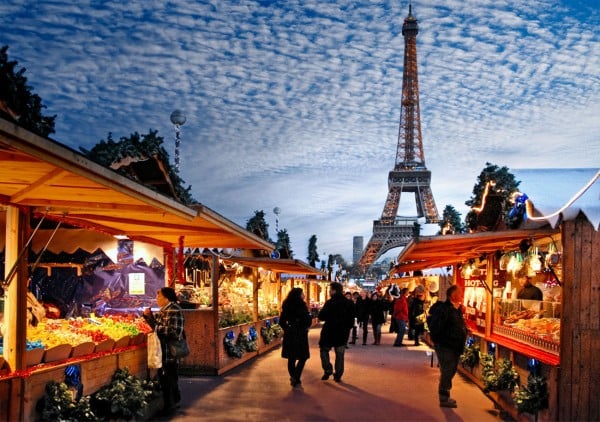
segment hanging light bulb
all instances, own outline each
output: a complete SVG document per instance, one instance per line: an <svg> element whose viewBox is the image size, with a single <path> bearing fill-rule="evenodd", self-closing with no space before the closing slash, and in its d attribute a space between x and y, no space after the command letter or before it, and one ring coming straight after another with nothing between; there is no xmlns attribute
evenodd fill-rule
<svg viewBox="0 0 600 422"><path fill-rule="evenodd" d="M515 253L510 253L510 256L507 263L506 270L514 274L516 271L515 269L517 265L517 259Z"/></svg>
<svg viewBox="0 0 600 422"><path fill-rule="evenodd" d="M510 258L510 256L508 253L504 253L499 260L499 268L502 270L507 270L507 266Z"/></svg>
<svg viewBox="0 0 600 422"><path fill-rule="evenodd" d="M461 270L461 276L464 278L462 279L466 279L470 278L472 271L472 269L470 263L466 262L468 263L464 263Z"/></svg>
<svg viewBox="0 0 600 422"><path fill-rule="evenodd" d="M528 257L528 265L531 271L536 272L536 273L541 271L542 267L542 263L539 257L538 247L535 247Z"/></svg>

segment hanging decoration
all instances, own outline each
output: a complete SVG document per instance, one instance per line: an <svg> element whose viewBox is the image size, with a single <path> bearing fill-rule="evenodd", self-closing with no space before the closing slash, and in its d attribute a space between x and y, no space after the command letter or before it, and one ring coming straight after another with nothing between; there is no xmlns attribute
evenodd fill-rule
<svg viewBox="0 0 600 422"><path fill-rule="evenodd" d="M520 192L516 192L510 197L514 203L513 208L509 211L508 216L508 223L509 227L513 229L518 228L522 221L527 220L526 205L529 198L526 194Z"/></svg>

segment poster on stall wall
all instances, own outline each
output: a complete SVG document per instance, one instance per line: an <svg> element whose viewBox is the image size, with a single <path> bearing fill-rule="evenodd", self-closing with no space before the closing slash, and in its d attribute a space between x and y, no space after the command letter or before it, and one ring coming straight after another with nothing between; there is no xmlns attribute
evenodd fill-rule
<svg viewBox="0 0 600 422"><path fill-rule="evenodd" d="M145 295L145 273L128 273L129 283L129 295Z"/></svg>
<svg viewBox="0 0 600 422"><path fill-rule="evenodd" d="M469 273L458 271L457 276L457 283L463 287L464 293L463 305L465 308L465 320L468 328L472 331L481 333L485 333L485 326L487 306L486 293L486 289L484 285L486 277L486 270L484 266L477 271Z"/></svg>
<svg viewBox="0 0 600 422"><path fill-rule="evenodd" d="M465 308L467 326L473 331L484 333L485 327L486 313L491 311L491 304L487 303L485 283L487 270L485 266L481 266L477 271L463 274L460 270L457 274L458 283L463 287L464 293L463 305ZM494 265L492 282L494 297L500 297L506 286L507 278L507 271L499 269L497 261Z"/></svg>

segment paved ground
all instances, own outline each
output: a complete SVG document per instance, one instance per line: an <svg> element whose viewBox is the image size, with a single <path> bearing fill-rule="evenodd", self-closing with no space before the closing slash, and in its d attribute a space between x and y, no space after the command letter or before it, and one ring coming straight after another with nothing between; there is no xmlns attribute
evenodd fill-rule
<svg viewBox="0 0 600 422"><path fill-rule="evenodd" d="M311 346L311 358L307 363L302 379L303 388L291 388L285 360L280 357L281 349L277 348L221 376L209 377L183 377L179 380L183 395L181 408L172 420L177 421L198 420L221 421L367 421L498 421L502 419L493 402L483 394L478 387L458 374L455 378L452 396L458 401L458 409L440 408L437 401L437 383L439 371L435 360L432 368L429 348L425 345L396 348L392 346L395 334L388 334L389 326L385 324L382 345L352 346L346 351L346 368L342 383L319 380L322 374L317 345L320 327L313 328L309 334Z"/></svg>

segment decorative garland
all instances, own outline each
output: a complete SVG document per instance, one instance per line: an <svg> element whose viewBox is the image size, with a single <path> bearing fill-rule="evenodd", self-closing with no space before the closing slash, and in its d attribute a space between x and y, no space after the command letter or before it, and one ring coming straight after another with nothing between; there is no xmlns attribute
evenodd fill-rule
<svg viewBox="0 0 600 422"><path fill-rule="evenodd" d="M242 331L238 334L237 345L244 351L253 352L258 350L257 340L257 336L256 331L254 327L250 327L248 335Z"/></svg>
<svg viewBox="0 0 600 422"><path fill-rule="evenodd" d="M270 321L267 320L265 326L261 327L261 336L265 344L269 344L272 342L273 338L273 333L272 333Z"/></svg>
<svg viewBox="0 0 600 422"><path fill-rule="evenodd" d="M279 339L283 333L283 330L281 326L277 323L276 323L271 326L271 330L272 334L275 339Z"/></svg>
<svg viewBox="0 0 600 422"><path fill-rule="evenodd" d="M225 350L228 356L238 358L242 358L244 351L241 346L240 348L239 341L239 337L237 343L235 340L235 336L233 330L228 330L224 338L224 344Z"/></svg>
<svg viewBox="0 0 600 422"><path fill-rule="evenodd" d="M279 339L283 332L283 330L279 324L277 323L278 319L274 319L274 324L272 324L270 320L265 321L265 326L261 327L261 336L265 344L269 344L275 339Z"/></svg>
<svg viewBox="0 0 600 422"><path fill-rule="evenodd" d="M480 359L480 348L479 344L471 343L472 344L466 343L463 354L460 357L460 361L464 368L468 367L471 370L479 363Z"/></svg>
<svg viewBox="0 0 600 422"><path fill-rule="evenodd" d="M517 388L514 395L514 401L519 413L523 413L526 412L535 416L539 410L547 409L549 405L548 399L549 400L548 388L545 377L529 373L527 386L522 386Z"/></svg>
<svg viewBox="0 0 600 422"><path fill-rule="evenodd" d="M480 360L482 364L482 380L487 391L499 391L504 390L513 391L519 384L520 377L517 371L512 366L512 362L507 359L499 359L496 363L494 356L487 354L480 354Z"/></svg>

